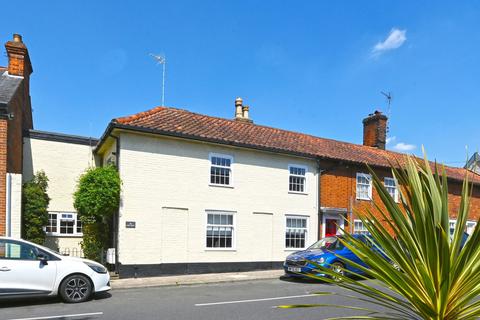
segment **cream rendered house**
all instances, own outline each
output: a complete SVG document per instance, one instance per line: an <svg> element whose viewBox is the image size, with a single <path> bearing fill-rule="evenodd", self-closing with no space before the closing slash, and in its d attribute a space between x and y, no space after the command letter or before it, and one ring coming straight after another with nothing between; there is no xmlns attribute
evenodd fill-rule
<svg viewBox="0 0 480 320"><path fill-rule="evenodd" d="M317 162L304 157L284 154L271 151L235 146L142 130L129 126L124 126L115 121L109 127L96 148L96 153L103 163L116 162L123 183L118 222L118 266L121 277L142 276L175 273L189 273L242 270L280 267L285 257L291 252L305 248L318 239L318 177ZM173 110L188 116L193 113L177 109L163 108L160 112ZM242 125L251 126L246 120Z"/></svg>
<svg viewBox="0 0 480 320"><path fill-rule="evenodd" d="M73 196L79 176L88 168L95 165L93 154L93 147L98 141L94 139L62 134L31 130L24 136L23 155L23 182L29 181L36 172L43 170L49 179L49 186L48 193L51 199L49 205L49 223L46 227L46 245L59 252L73 256L82 256L80 243L82 239L82 227L73 205Z"/></svg>

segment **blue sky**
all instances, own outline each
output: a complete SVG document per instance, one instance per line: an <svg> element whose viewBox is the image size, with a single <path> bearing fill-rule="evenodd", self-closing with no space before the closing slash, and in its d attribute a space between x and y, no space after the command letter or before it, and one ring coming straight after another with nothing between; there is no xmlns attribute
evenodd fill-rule
<svg viewBox="0 0 480 320"><path fill-rule="evenodd" d="M234 112L234 99L240 95L250 107L250 115L256 123L357 143L362 143L362 119L376 109L387 111L386 102L380 91L393 92L388 148L421 154L421 145L425 145L430 157L451 165L462 165L466 158L466 145L470 154L480 148L479 122L480 116L480 2L356 1L138 1L28 1L3 3L0 24L0 41L10 40L13 33L21 33L29 49L34 69L31 91L36 129L99 137L112 118L140 112L161 104L161 67L156 65L148 53L163 53L167 57L166 105L232 119ZM0 65L6 65L6 57L1 57Z"/></svg>

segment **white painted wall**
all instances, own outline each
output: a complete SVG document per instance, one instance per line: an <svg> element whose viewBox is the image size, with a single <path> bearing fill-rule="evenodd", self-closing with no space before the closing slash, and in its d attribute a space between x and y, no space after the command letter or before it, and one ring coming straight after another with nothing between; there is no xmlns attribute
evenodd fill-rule
<svg viewBox="0 0 480 320"><path fill-rule="evenodd" d="M128 133L121 133L120 173L123 183L120 213L119 248L119 261L123 264L149 264L183 262L222 262L281 261L291 252L285 249L285 215L297 214L309 217L308 244L313 243L317 238L317 183L316 162L305 159L264 152L221 146L198 142ZM235 250L209 250L205 248L206 221L207 217L206 212L210 210L226 210L235 212ZM209 186L210 169L209 152L228 154L233 156L233 188ZM289 163L308 166L307 181L307 194L292 194L288 192L289 173L288 168ZM187 251L174 255L170 252L162 254L162 233L165 229L178 230L179 241L187 241ZM168 220L161 217L165 215L165 208L185 208L186 226L178 226L180 219ZM136 228L132 229L125 228L125 221L136 221Z"/></svg>
<svg viewBox="0 0 480 320"><path fill-rule="evenodd" d="M43 170L46 174L49 180L48 194L51 199L49 205L49 211L71 212L75 212L73 205L73 195L79 177L86 169L95 164L93 159L91 146L86 145L29 138L24 138L24 161L23 165L24 169L23 180L26 181L30 180L36 172ZM69 248L79 250L80 237L54 237L48 236L46 244L52 248L61 250Z"/></svg>
<svg viewBox="0 0 480 320"><path fill-rule="evenodd" d="M9 205L10 213L6 212L9 217L10 221L7 225L7 229L10 225L10 230L7 230L7 235L10 235L11 237L20 238L21 236L21 227L22 223L21 218L22 192L22 175L20 174L7 173L7 183L11 183L7 188L11 192Z"/></svg>

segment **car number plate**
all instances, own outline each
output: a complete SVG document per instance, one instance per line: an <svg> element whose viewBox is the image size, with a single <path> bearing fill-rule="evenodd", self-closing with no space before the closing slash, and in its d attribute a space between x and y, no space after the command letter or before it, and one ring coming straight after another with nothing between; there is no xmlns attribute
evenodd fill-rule
<svg viewBox="0 0 480 320"><path fill-rule="evenodd" d="M287 270L291 272L301 272L301 268L299 267L288 267L288 268Z"/></svg>

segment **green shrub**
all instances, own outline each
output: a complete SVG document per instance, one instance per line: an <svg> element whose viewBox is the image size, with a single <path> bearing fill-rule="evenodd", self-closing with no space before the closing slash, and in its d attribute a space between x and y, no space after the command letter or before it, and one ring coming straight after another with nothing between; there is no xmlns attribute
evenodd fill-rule
<svg viewBox="0 0 480 320"><path fill-rule="evenodd" d="M114 166L108 166L106 167L90 168L80 177L74 197L74 206L79 214L83 229L83 239L81 244L85 257L94 260L101 261L103 251L108 245L108 230L109 222L113 214L118 210L119 204L121 185L121 181L118 172Z"/></svg>
<svg viewBox="0 0 480 320"><path fill-rule="evenodd" d="M38 244L43 244L45 240L45 227L48 223L48 207L50 199L47 193L48 185L48 179L43 171L38 171L31 180L23 184L22 196L23 222L23 238Z"/></svg>

